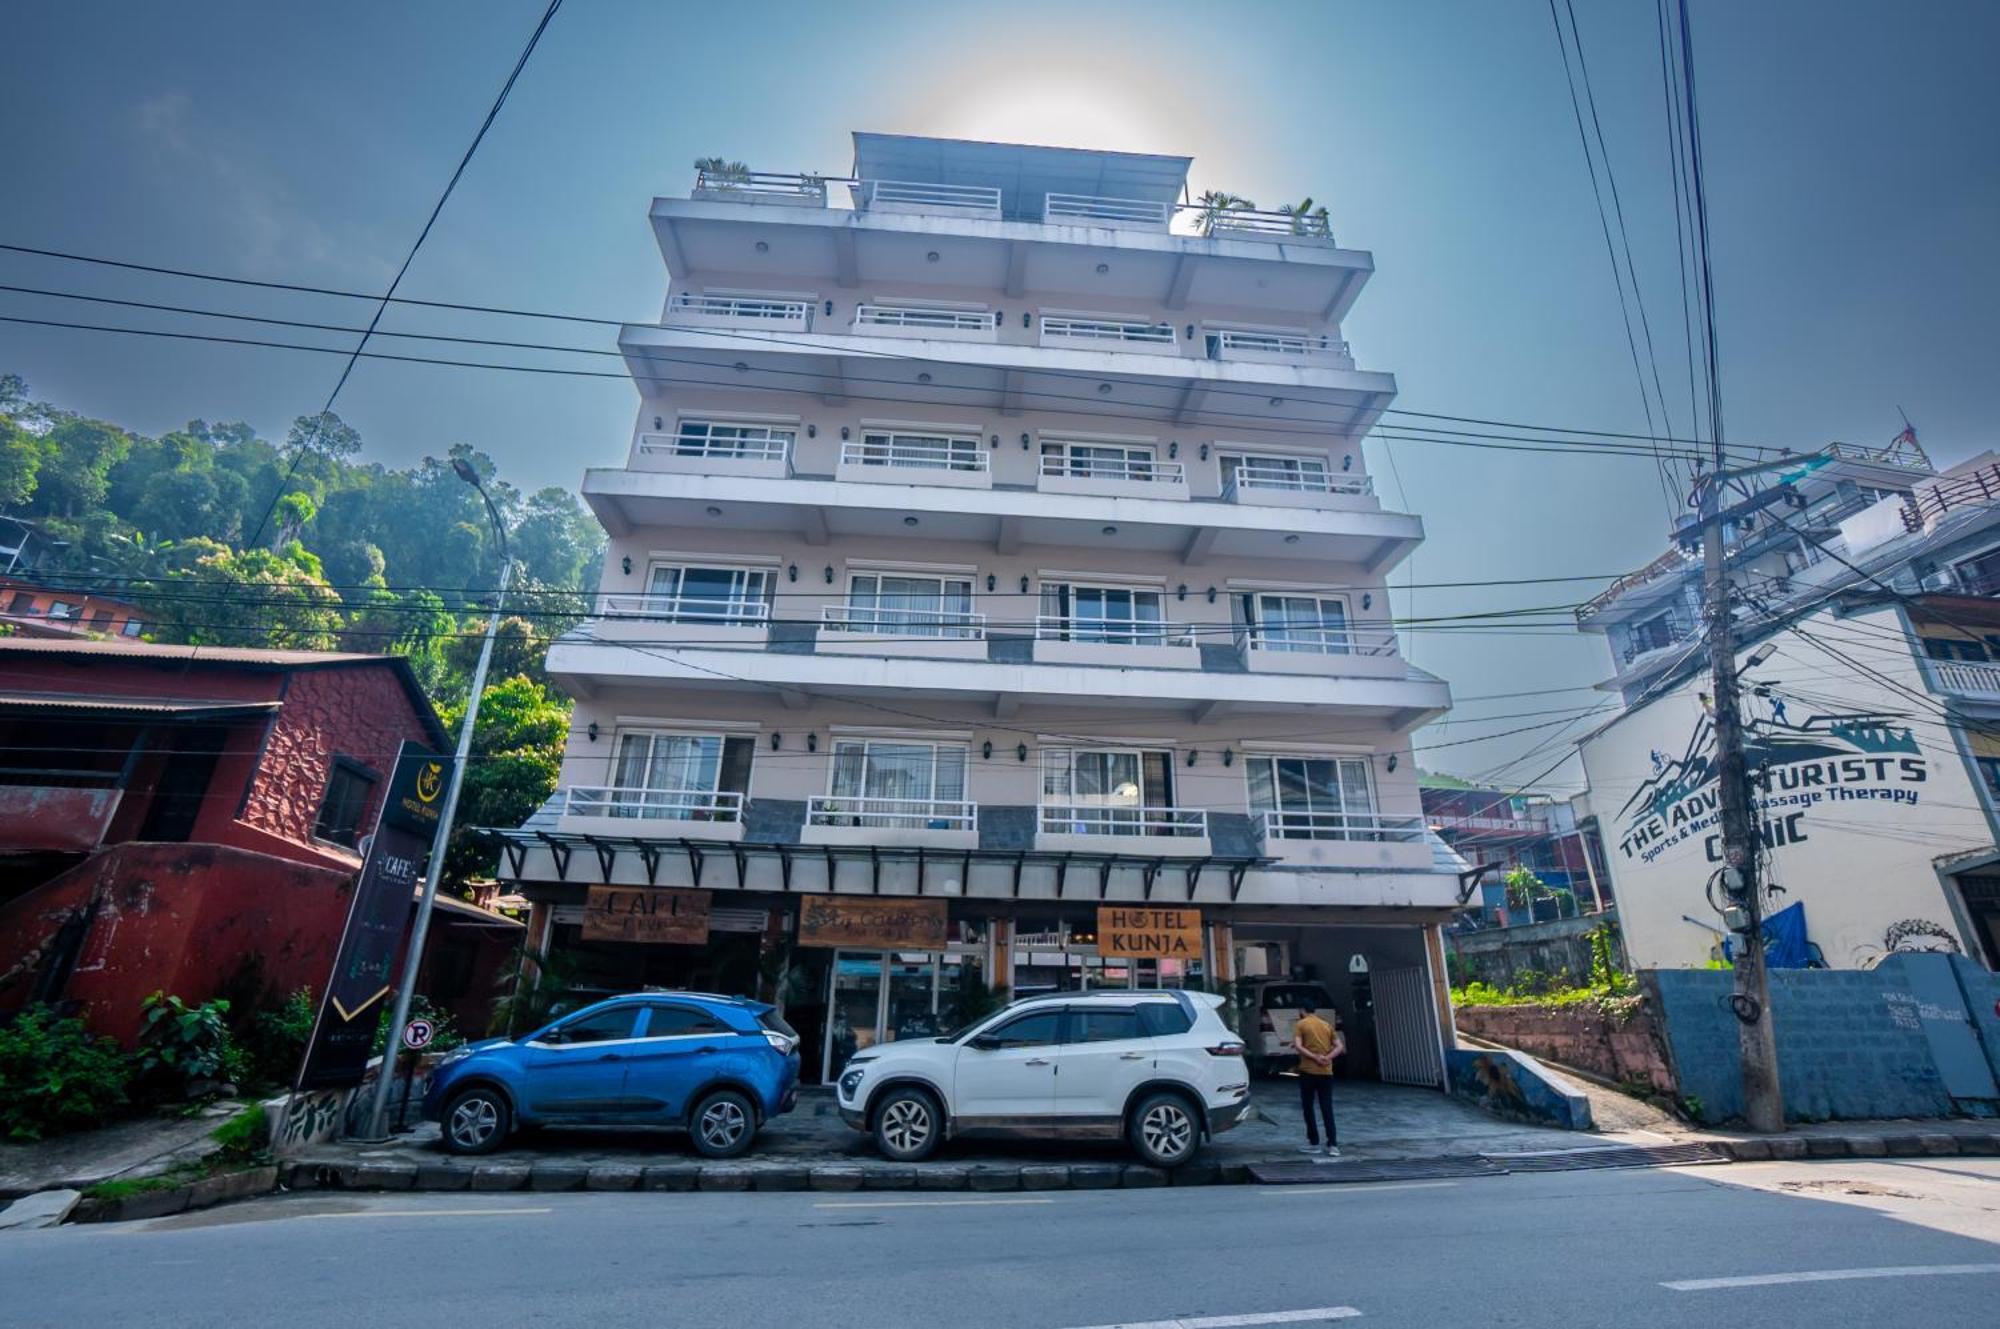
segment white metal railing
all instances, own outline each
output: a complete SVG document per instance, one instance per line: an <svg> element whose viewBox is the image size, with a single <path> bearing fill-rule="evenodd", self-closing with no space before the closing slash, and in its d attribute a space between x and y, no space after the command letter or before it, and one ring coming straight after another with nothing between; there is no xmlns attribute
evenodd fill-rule
<svg viewBox="0 0 2000 1329"><path fill-rule="evenodd" d="M1222 329L1212 333L1214 358L1226 359L1245 354L1282 356L1303 359L1323 357L1347 361L1351 359L1349 344L1344 340L1321 334L1275 332Z"/></svg>
<svg viewBox="0 0 2000 1329"><path fill-rule="evenodd" d="M1092 478L1176 485L1185 484L1185 468L1180 462L1162 462L1148 458L1111 458L1075 457L1059 454L1044 454L1041 459L1041 475L1051 477Z"/></svg>
<svg viewBox="0 0 2000 1329"><path fill-rule="evenodd" d="M714 438L703 432L660 433L646 432L640 435L639 450L642 454L660 453L720 460L770 461L785 462L789 458L791 442L788 438Z"/></svg>
<svg viewBox="0 0 2000 1329"><path fill-rule="evenodd" d="M989 332L995 329L995 317L991 312L886 304L861 304L856 306L853 323L856 328L890 328L914 330L960 332Z"/></svg>
<svg viewBox="0 0 2000 1329"><path fill-rule="evenodd" d="M1372 476L1333 472L1324 468L1294 468L1272 463L1248 462L1235 466L1224 488L1223 498L1233 500L1238 490L1272 490L1351 495L1372 495Z"/></svg>
<svg viewBox="0 0 2000 1329"><path fill-rule="evenodd" d="M1432 828L1444 831L1454 831L1514 833L1533 836L1547 834L1551 828L1549 822L1544 818L1471 815L1438 815L1432 819Z"/></svg>
<svg viewBox="0 0 2000 1329"><path fill-rule="evenodd" d="M958 185L930 182L874 180L862 182L857 194L860 205L864 210L880 210L961 213L997 219L1001 216L1001 191L998 187Z"/></svg>
<svg viewBox="0 0 2000 1329"><path fill-rule="evenodd" d="M667 322L697 318L725 319L765 326L783 325L809 328L813 309L810 302L764 297L679 293L670 298L667 314Z"/></svg>
<svg viewBox="0 0 2000 1329"><path fill-rule="evenodd" d="M1045 194L1043 221L1050 223L1076 221L1128 225L1138 224L1165 230L1168 226L1171 207L1168 203L1133 200L1063 193Z"/></svg>
<svg viewBox="0 0 2000 1329"><path fill-rule="evenodd" d="M1036 618L1037 639L1066 641L1092 644L1191 647L1194 643L1194 630L1191 624L1076 615L1043 615Z"/></svg>
<svg viewBox="0 0 2000 1329"><path fill-rule="evenodd" d="M1343 624L1302 622L1245 626L1237 628L1236 638L1240 648L1253 652L1330 654L1378 657L1396 655L1398 647L1395 632L1387 630L1361 630Z"/></svg>
<svg viewBox="0 0 2000 1329"><path fill-rule="evenodd" d="M669 790L628 787L596 787L572 786L567 788L564 809L565 815L663 820L737 822L741 821L744 795L738 792L697 790Z"/></svg>
<svg viewBox="0 0 2000 1329"><path fill-rule="evenodd" d="M888 637L926 639L979 640L984 638L986 615L982 613L933 609L916 609L841 604L822 606L823 629L832 632L870 633Z"/></svg>
<svg viewBox="0 0 2000 1329"><path fill-rule="evenodd" d="M1965 694L2000 694L2000 664L1960 661L1927 660L1926 664L1938 688L1947 692Z"/></svg>
<svg viewBox="0 0 2000 1329"><path fill-rule="evenodd" d="M608 616L637 617L660 619L664 621L763 626L769 618L769 603L760 599L613 593L599 596L599 613Z"/></svg>
<svg viewBox="0 0 2000 1329"><path fill-rule="evenodd" d="M977 826L977 804L962 801L844 796L826 796L809 799L808 820L811 825L931 830L975 830Z"/></svg>
<svg viewBox="0 0 2000 1329"><path fill-rule="evenodd" d="M1280 239L1289 237L1331 239L1330 218L1316 214L1299 214L1251 209L1224 208L1210 212L1205 209L1200 210L1200 221L1206 223L1208 235L1236 234Z"/></svg>
<svg viewBox="0 0 2000 1329"><path fill-rule="evenodd" d="M1042 804L1039 809L1039 826L1042 834L1181 837L1198 838L1208 836L1207 810L1158 807L1113 806L1093 804Z"/></svg>
<svg viewBox="0 0 2000 1329"><path fill-rule="evenodd" d="M845 466L864 466L980 472L989 470L990 454L973 438L939 438L932 436L877 435L842 444L840 463Z"/></svg>
<svg viewBox="0 0 2000 1329"><path fill-rule="evenodd" d="M1420 841L1426 831L1421 817L1337 812L1265 810L1260 814L1265 837L1276 839L1328 839L1403 843Z"/></svg>
<svg viewBox="0 0 2000 1329"><path fill-rule="evenodd" d="M751 202L761 198L771 201L815 201L824 206L827 187L822 177L807 174L698 170L694 188L698 192L744 195Z"/></svg>
<svg viewBox="0 0 2000 1329"><path fill-rule="evenodd" d="M1177 345L1177 333L1172 325L1131 320L1119 320L1045 315L1040 320L1040 339L1044 345L1052 341L1078 341L1096 344L1110 343L1126 346L1134 345L1158 348L1172 348Z"/></svg>

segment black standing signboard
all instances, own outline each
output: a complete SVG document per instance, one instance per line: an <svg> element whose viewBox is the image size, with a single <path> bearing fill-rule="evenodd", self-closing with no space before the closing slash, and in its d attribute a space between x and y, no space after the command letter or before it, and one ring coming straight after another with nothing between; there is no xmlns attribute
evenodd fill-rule
<svg viewBox="0 0 2000 1329"><path fill-rule="evenodd" d="M451 761L406 740L398 754L395 772L353 895L349 915L299 1076L298 1089L352 1086L362 1081L381 1014L393 990L394 971L429 846L440 817Z"/></svg>

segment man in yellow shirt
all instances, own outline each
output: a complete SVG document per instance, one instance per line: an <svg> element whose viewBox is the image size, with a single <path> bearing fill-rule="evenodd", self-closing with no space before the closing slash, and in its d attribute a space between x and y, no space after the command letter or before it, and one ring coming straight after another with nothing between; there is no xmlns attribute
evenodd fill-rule
<svg viewBox="0 0 2000 1329"><path fill-rule="evenodd" d="M1339 1158L1332 1105L1331 1086L1333 1061L1345 1051L1344 1040L1336 1024L1320 1016L1315 1003L1309 999L1302 1003L1302 1014L1296 1025L1293 1049L1300 1059L1298 1069L1300 1096L1308 1143L1300 1151L1316 1155L1321 1149L1314 1113L1316 1106L1325 1126L1326 1142L1323 1150L1327 1157Z"/></svg>

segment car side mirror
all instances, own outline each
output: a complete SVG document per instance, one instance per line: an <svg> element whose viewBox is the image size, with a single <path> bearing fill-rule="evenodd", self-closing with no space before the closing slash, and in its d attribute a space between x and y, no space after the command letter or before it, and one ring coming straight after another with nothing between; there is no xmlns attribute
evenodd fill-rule
<svg viewBox="0 0 2000 1329"><path fill-rule="evenodd" d="M990 1034L980 1034L968 1040L966 1046L981 1051L990 1051L995 1050L1002 1046L1001 1041L998 1037Z"/></svg>

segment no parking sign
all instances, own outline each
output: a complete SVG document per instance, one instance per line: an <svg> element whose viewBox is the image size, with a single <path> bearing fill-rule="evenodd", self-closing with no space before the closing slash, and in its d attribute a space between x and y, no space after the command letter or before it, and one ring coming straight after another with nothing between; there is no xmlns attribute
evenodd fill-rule
<svg viewBox="0 0 2000 1329"><path fill-rule="evenodd" d="M402 1034L403 1045L412 1050L420 1050L433 1040L435 1030L431 1021L421 1018L416 1018L409 1021Z"/></svg>

